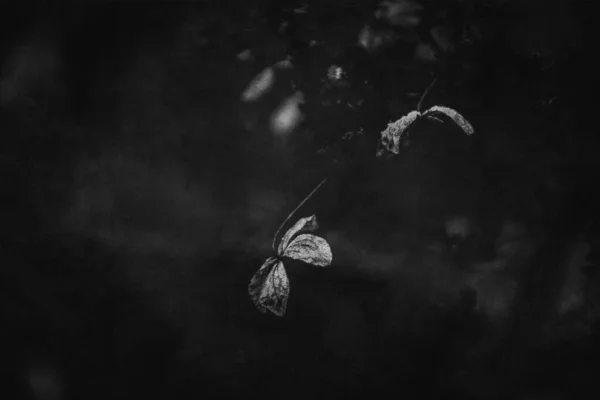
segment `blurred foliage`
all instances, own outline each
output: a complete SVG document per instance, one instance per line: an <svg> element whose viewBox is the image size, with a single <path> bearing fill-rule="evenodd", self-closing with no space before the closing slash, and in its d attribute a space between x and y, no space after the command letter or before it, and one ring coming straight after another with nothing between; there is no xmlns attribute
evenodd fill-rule
<svg viewBox="0 0 600 400"><path fill-rule="evenodd" d="M573 396L592 382L576 365L579 357L597 353L598 305L598 198L590 188L598 179L593 106L588 103L595 29L583 2L501 1L247 1L198 1L181 3L95 2L85 3L17 2L0 15L2 54L1 97L3 160L8 162L5 198L13 204L1 214L6 221L2 266L2 313L10 328L3 333L6 363L30 364L29 353L46 352L67 374L73 397L106 398L115 394L173 398L219 391L224 398L256 393L291 397L373 395L373 387L405 397L418 390L420 398L509 398L517 392L572 385ZM247 295L248 282L268 251L273 232L290 208L326 174L330 180L303 210L317 214L335 258L330 268L308 268L286 259L286 272L294 283L294 299L282 320L257 313ZM386 163L376 159L377 141L386 126L416 108L420 97L436 75L439 79L424 101L424 110L437 103L459 110L477 133L467 138L454 124L416 123L398 157ZM466 223L457 245L444 243L453 216ZM570 246L574 240L590 245L588 260ZM52 232L58 226L75 234L70 239ZM543 366L545 357L566 360ZM532 377L539 372L548 382Z"/></svg>

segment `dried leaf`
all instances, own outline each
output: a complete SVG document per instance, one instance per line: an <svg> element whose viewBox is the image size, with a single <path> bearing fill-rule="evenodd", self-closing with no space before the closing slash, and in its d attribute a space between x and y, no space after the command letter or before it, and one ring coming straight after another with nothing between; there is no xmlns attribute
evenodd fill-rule
<svg viewBox="0 0 600 400"><path fill-rule="evenodd" d="M468 135L474 134L474 129L470 123L459 113L455 110L451 108L442 106L434 106L429 109L423 113L423 116L427 116L433 114L441 114L445 115L450 118Z"/></svg>
<svg viewBox="0 0 600 400"><path fill-rule="evenodd" d="M316 266L326 266L331 264L332 260L331 248L325 239L311 235L300 233L319 229L315 214L311 216L299 219L284 235L277 250L277 257L269 257L251 279L248 289L251 298L258 310L264 313L268 310L278 316L285 316L290 290L290 283L281 258L283 256L303 261ZM324 179L313 191L317 190L325 181ZM295 235L299 235L291 243L289 242Z"/></svg>
<svg viewBox="0 0 600 400"><path fill-rule="evenodd" d="M332 254L330 246L325 239L309 234L302 234L295 238L284 251L283 256L302 261L309 264L322 267L331 265L332 261Z"/></svg>
<svg viewBox="0 0 600 400"><path fill-rule="evenodd" d="M257 100L270 90L273 84L275 79L275 75L274 71L272 67L267 67L258 74L251 82L242 94L241 97L242 100L248 102Z"/></svg>
<svg viewBox="0 0 600 400"><path fill-rule="evenodd" d="M249 284L248 289L249 294L253 302L258 309L262 312L266 312L266 310L259 301L260 297L260 293L263 285L268 275L273 267L278 261L276 257L269 257L263 264L252 277Z"/></svg>
<svg viewBox="0 0 600 400"><path fill-rule="evenodd" d="M272 257L265 262L252 278L248 288L251 299L259 311L264 313L268 310L274 314L281 317L285 315L290 291L290 285L288 277L282 261Z"/></svg>
<svg viewBox="0 0 600 400"><path fill-rule="evenodd" d="M408 129L421 115L421 113L417 111L411 111L410 113L404 116L395 122L389 123L386 129L382 131L377 152L378 157L382 156L386 151L395 154L399 154L401 137Z"/></svg>
<svg viewBox="0 0 600 400"><path fill-rule="evenodd" d="M278 247L278 251L277 252L279 256L282 256L288 245L293 236L305 232L312 232L318 229L318 225L316 215L312 215L312 216L299 219L285 234L282 238Z"/></svg>

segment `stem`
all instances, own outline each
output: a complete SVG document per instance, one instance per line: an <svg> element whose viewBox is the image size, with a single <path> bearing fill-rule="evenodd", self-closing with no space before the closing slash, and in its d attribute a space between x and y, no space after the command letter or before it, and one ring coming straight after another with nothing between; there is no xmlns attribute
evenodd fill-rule
<svg viewBox="0 0 600 400"><path fill-rule="evenodd" d="M439 77L443 71L443 68L435 77L422 95L418 103L417 107L417 111L421 113L422 104L424 99L433 87L437 81Z"/></svg>
<svg viewBox="0 0 600 400"><path fill-rule="evenodd" d="M276 240L278 235L283 227L298 210L310 199L321 186L325 183L328 178L326 177L303 199L300 203L287 217L279 227L274 236L272 246L273 250L276 251Z"/></svg>

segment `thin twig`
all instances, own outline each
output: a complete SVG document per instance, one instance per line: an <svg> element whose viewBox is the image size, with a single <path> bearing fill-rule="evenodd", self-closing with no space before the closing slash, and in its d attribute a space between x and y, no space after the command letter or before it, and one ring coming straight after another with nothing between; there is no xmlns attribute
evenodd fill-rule
<svg viewBox="0 0 600 400"><path fill-rule="evenodd" d="M326 176L304 199L287 217L279 227L274 236L272 245L274 252L276 249L276 240L281 230L284 226L297 211L308 201L321 186L325 183L328 178Z"/></svg>
<svg viewBox="0 0 600 400"><path fill-rule="evenodd" d="M422 104L424 99L435 84L443 71L443 68L435 77L422 95L418 103L417 107L417 111L421 113Z"/></svg>

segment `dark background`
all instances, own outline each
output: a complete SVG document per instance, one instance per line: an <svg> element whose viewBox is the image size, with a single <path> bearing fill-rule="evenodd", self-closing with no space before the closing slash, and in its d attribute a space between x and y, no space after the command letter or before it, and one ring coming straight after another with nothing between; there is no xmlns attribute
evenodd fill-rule
<svg viewBox="0 0 600 400"><path fill-rule="evenodd" d="M293 398L348 398L386 395L419 399L577 399L596 392L598 366L598 177L595 88L597 35L589 1L422 1L418 27L405 28L375 17L378 1L228 1L176 2L13 2L0 8L0 151L2 186L0 273L1 369L9 381L1 390L22 399L164 398L266 396ZM286 261L292 289L286 317L260 314L246 293L249 279L270 253L271 237L288 213L327 175L328 181L296 216L318 215L321 228L317 233L331 242L334 265L323 269ZM423 106L442 104L458 110L475 126L475 135L467 137L451 122L418 121L400 154L387 161L375 158L378 136L387 124L414 109L424 89L439 75ZM281 140L269 131L268 115L296 89L304 94L303 122ZM294 67L278 71L272 91L252 105L241 101L240 95L260 70L288 57ZM454 238L443 227L452 215L465 216L471 228L468 237ZM443 27L455 50L444 53L430 35L431 27ZM366 49L358 44L359 34L368 24L372 41L383 44ZM437 50L436 58L416 57L418 44ZM346 73L340 81L328 79L326 70L335 65ZM237 55L247 49L253 57L243 62ZM471 41L460 41L466 28ZM305 3L306 13L293 11Z"/></svg>

